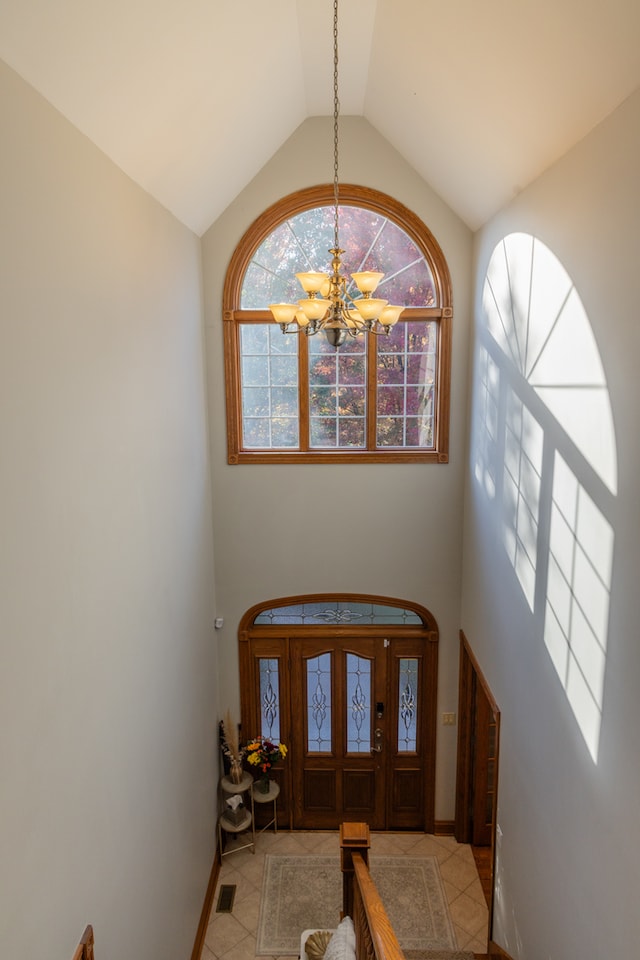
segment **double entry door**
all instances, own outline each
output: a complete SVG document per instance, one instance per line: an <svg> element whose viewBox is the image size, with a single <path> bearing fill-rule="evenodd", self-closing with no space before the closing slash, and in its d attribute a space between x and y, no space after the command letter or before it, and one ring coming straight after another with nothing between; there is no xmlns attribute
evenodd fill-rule
<svg viewBox="0 0 640 960"><path fill-rule="evenodd" d="M303 635L276 639L251 638L247 652L245 676L253 695L243 698L243 723L270 736L277 711L277 738L287 742L289 753L277 775L291 826L295 829L336 829L342 821L366 821L372 829L404 829L433 830L437 661L437 645L433 634L396 636L374 630L336 634L312 628Z"/></svg>

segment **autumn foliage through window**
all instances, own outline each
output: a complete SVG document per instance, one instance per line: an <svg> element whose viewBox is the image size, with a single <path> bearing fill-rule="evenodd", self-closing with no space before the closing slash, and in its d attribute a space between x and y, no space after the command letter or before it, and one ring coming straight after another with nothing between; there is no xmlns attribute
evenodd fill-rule
<svg viewBox="0 0 640 960"><path fill-rule="evenodd" d="M388 336L361 335L334 349L322 335L283 334L269 313L268 303L296 301L302 295L295 273L308 270L329 271L333 231L333 208L327 201L329 188L315 188L287 198L272 207L251 227L236 250L227 274L224 301L229 462L391 461L447 461L449 400L449 364L452 310L448 269L438 245L424 224L408 210L385 195L362 188L343 186L340 213L340 240L344 274L373 269L385 272L376 295L406 308ZM350 294L358 295L352 283Z"/></svg>

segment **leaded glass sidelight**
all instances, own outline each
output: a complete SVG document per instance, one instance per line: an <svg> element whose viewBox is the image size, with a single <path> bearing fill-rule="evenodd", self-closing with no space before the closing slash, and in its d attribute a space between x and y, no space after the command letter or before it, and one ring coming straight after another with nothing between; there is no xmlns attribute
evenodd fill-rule
<svg viewBox="0 0 640 960"><path fill-rule="evenodd" d="M331 721L332 721L331 672L332 657L330 653L325 653L306 661L307 687L307 750L311 753L324 753L332 751Z"/></svg>
<svg viewBox="0 0 640 960"><path fill-rule="evenodd" d="M277 659L271 658L259 658L260 700L261 728L261 735L275 742L280 741L280 713L279 690L279 663Z"/></svg>
<svg viewBox="0 0 640 960"><path fill-rule="evenodd" d="M417 712L418 702L417 693L418 671L418 660L414 658L401 658L399 664L399 698L398 721L398 741L397 748L399 753L406 752L417 752Z"/></svg>
<svg viewBox="0 0 640 960"><path fill-rule="evenodd" d="M371 687L372 683L371 660L347 653L346 658L347 692L346 713L347 745L347 753L371 753Z"/></svg>

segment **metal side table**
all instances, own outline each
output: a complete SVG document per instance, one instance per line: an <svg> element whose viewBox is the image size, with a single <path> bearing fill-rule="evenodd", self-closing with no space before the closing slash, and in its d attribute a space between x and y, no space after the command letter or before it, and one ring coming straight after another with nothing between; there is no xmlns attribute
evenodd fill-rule
<svg viewBox="0 0 640 960"><path fill-rule="evenodd" d="M277 831L277 801L280 791L279 785L275 781L269 780L269 792L262 792L259 788L257 781L253 783L252 790L252 805L272 803L273 805L272 818L257 832L262 832L273 825L275 834Z"/></svg>
<svg viewBox="0 0 640 960"><path fill-rule="evenodd" d="M255 824L253 814L253 796L252 791L253 779L249 773L245 772L240 783L236 784L226 776L220 780L220 786L223 802L226 796L240 795L244 794L251 797L251 810L248 809L246 803L239 819L235 819L230 811L225 808L218 818L218 837L220 856L223 857L243 849L251 848L252 853L255 854ZM251 830L250 838L244 843L223 852L222 845L222 832L232 835L237 835Z"/></svg>

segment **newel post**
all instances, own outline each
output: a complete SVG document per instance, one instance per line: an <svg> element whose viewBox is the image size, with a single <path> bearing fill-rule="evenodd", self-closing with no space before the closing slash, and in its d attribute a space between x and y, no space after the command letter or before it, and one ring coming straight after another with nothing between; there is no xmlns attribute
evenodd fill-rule
<svg viewBox="0 0 640 960"><path fill-rule="evenodd" d="M364 862L368 866L368 853L370 846L370 833L368 824L361 822L345 822L340 825L340 844L341 868L343 875L343 905L342 916L352 916L353 906L353 883L354 877L353 854L357 853L361 855Z"/></svg>

